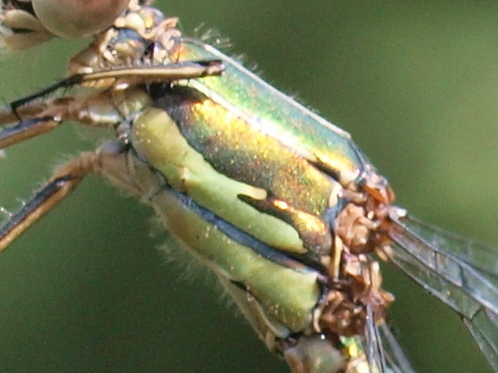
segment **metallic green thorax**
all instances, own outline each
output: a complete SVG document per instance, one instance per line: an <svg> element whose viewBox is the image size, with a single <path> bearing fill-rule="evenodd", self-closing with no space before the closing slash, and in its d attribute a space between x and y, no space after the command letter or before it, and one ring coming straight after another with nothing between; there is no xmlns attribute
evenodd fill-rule
<svg viewBox="0 0 498 373"><path fill-rule="evenodd" d="M363 157L345 132L325 121L267 84L229 58L212 48L184 39L177 47L175 60L222 59L228 68L222 77L185 81L173 86L153 86L148 89L154 104L138 113L131 129L131 142L140 159L159 172L164 181L164 187L147 200L165 221L168 230L187 246L191 252L219 276L260 335L272 346L274 337L284 338L292 333L311 331L312 314L322 294L321 282L333 248L333 221L342 207L342 189L357 190L354 182L364 171Z"/></svg>
<svg viewBox="0 0 498 373"><path fill-rule="evenodd" d="M164 181L164 187L148 200L163 218L169 231L187 246L193 254L220 276L252 323L269 345L267 333L280 338L296 332L311 331L312 314L322 294L323 279L333 246L333 224L338 212L342 209L342 189L358 190L355 183L364 173L364 158L352 142L348 134L319 117L276 90L234 61L213 48L189 39L179 41L171 55L172 60L222 59L227 69L223 76L184 81L172 86L157 85L148 88L152 105L137 113L130 132L131 143L141 160L159 172ZM238 297L237 292L249 293L251 301L246 296Z"/></svg>

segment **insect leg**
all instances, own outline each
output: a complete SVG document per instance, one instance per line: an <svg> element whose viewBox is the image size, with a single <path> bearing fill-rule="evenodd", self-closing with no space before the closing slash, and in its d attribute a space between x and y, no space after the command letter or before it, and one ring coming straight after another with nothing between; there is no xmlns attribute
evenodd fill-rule
<svg viewBox="0 0 498 373"><path fill-rule="evenodd" d="M0 252L7 247L19 236L39 219L47 213L74 190L86 174L91 173L99 168L100 160L99 153L95 152L83 152L76 158L69 161L58 168L48 183L35 193L34 197L29 201L16 213L11 216L0 228Z"/></svg>
<svg viewBox="0 0 498 373"><path fill-rule="evenodd" d="M18 125L9 128L0 132L0 150L22 141L49 131L59 125L61 121L54 117L48 117L34 118L21 121Z"/></svg>
<svg viewBox="0 0 498 373"><path fill-rule="evenodd" d="M221 60L202 60L200 61L194 61L174 63L162 65L149 65L143 66L139 64L133 66L105 69L97 71L72 75L29 95L14 101L10 103L9 108L13 113L17 113L23 106L29 104L38 99L42 99L55 92L61 89L67 89L80 85L103 88L115 86L120 86L119 90L129 86L143 83L160 82L170 82L182 79L194 79L202 77L221 75L225 69Z"/></svg>
<svg viewBox="0 0 498 373"><path fill-rule="evenodd" d="M38 102L32 102L22 107L16 112L7 107L0 109L0 127L7 125L19 119L17 124L6 128L0 131L0 149L6 148L10 146L45 133L55 128L65 120L68 116L67 109L74 100L72 97L66 97Z"/></svg>

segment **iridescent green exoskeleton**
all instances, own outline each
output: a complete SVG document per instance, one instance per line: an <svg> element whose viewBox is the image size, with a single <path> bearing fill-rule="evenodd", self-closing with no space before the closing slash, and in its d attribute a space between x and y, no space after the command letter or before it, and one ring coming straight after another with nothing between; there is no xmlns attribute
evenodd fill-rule
<svg viewBox="0 0 498 373"><path fill-rule="evenodd" d="M159 10L132 0L123 14L114 17L112 25L94 36L93 44L70 60L69 78L14 103L0 112L0 123L6 127L0 134L0 149L49 131L68 119L90 126L114 128L117 138L66 163L57 170L44 188L0 229L0 251L73 190L87 173L99 174L154 208L169 232L178 239L191 254L214 272L269 350L283 355L294 373L409 372L413 371L384 325L386 309L395 298L383 289L379 265L373 254L392 261L463 316L494 369L497 365L496 316L498 309L498 290L492 279L497 269L487 270L472 254L488 252L488 265L497 262L488 247L473 245L407 217L403 210L392 206L394 196L389 186L345 132L289 98L216 49L197 40L184 37L177 28L177 19L164 16ZM70 31L43 18L37 2L27 3L11 0L3 7L4 44L20 49L56 34L65 37ZM55 90L77 86L92 87L92 92L49 97ZM382 348L381 340L392 341L386 352Z"/></svg>

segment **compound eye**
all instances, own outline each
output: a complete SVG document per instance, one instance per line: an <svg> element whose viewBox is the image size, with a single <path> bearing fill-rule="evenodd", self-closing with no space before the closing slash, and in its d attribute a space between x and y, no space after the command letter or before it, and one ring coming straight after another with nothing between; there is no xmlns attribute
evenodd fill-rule
<svg viewBox="0 0 498 373"><path fill-rule="evenodd" d="M128 6L130 0L32 0L32 5L36 16L46 29L55 35L64 38L76 38L90 36L104 30L112 25L114 21Z"/></svg>

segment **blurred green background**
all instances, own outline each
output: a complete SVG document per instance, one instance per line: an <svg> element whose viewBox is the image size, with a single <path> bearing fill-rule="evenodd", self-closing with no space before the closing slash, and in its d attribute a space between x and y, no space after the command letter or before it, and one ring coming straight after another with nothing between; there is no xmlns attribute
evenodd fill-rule
<svg viewBox="0 0 498 373"><path fill-rule="evenodd" d="M291 94L349 132L382 173L390 180L398 196L398 203L425 220L482 240L498 243L498 162L498 3L494 1L312 1L296 0L157 2L169 15L180 15L185 33L192 35L201 23L204 31L214 28L233 43L228 54L244 54L248 66L254 66L268 82ZM200 268L188 269L180 261L167 257L155 248L168 240L164 234L152 234L151 211L95 177L88 177L74 195L12 245L0 258L0 372L288 372L284 363L266 351L233 306L228 306L212 280ZM386 267L385 287L397 296L390 323L418 372L491 372L459 318L395 270ZM94 147L101 132L67 125L48 135L14 147L0 161L0 205L14 211L49 175L54 166L78 151ZM67 60L87 41L55 41L26 53L7 55L0 61L1 76L0 97L7 101L62 78Z"/></svg>

